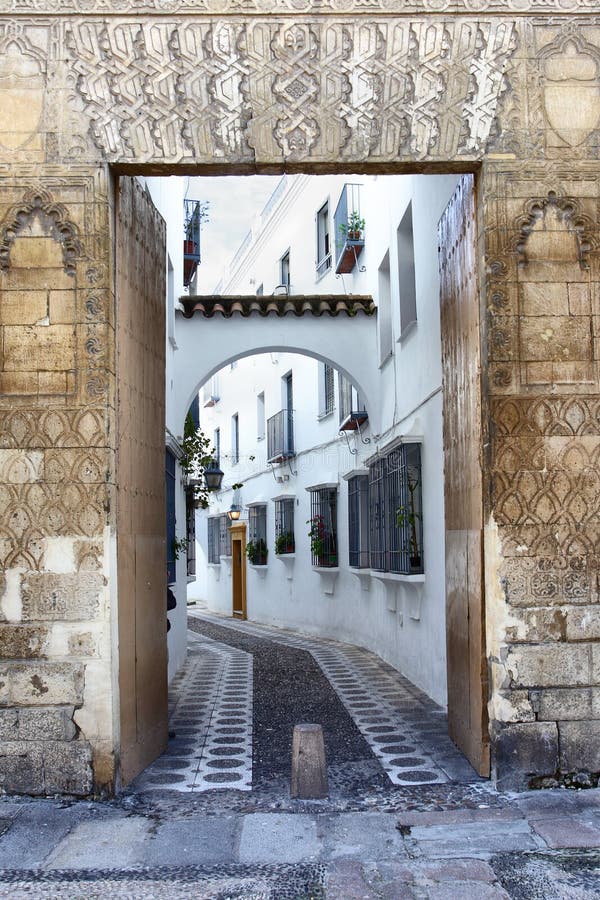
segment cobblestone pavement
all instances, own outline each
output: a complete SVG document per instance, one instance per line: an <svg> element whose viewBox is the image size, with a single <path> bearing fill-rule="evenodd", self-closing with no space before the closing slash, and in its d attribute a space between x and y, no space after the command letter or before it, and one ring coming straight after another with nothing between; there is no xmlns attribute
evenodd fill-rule
<svg viewBox="0 0 600 900"><path fill-rule="evenodd" d="M0 797L0 898L194 898L200 900L455 900L510 898L517 900L600 899L600 790L553 790L511 794L496 792L490 783L477 777L446 738L444 712L373 654L335 642L301 637L286 631L203 616L193 618L188 665L174 685L170 698L172 737L167 751L116 800L101 802ZM300 801L289 798L291 729L301 720L323 723L328 755L329 797L319 801Z"/></svg>

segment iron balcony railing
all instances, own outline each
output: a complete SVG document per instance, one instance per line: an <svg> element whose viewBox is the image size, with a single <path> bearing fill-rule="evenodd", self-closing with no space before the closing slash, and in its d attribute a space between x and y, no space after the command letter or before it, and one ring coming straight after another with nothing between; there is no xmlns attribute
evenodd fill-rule
<svg viewBox="0 0 600 900"><path fill-rule="evenodd" d="M267 420L267 461L270 463L280 462L295 455L293 432L293 410L283 409Z"/></svg>

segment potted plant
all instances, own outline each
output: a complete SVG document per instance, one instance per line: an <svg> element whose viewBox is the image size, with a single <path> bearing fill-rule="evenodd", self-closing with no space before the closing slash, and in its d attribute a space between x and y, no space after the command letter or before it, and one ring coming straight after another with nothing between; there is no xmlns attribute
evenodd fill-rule
<svg viewBox="0 0 600 900"><path fill-rule="evenodd" d="M275 554L280 555L294 553L295 549L295 542L293 532L286 531L277 535L275 541Z"/></svg>
<svg viewBox="0 0 600 900"><path fill-rule="evenodd" d="M396 522L399 528L409 528L409 548L410 570L420 570L422 567L422 560L417 528L417 524L421 517L415 508L415 494L419 484L418 480L409 478L408 483L409 501L408 505L399 506L396 511Z"/></svg>
<svg viewBox="0 0 600 900"><path fill-rule="evenodd" d="M261 537L255 541L248 541L246 544L246 554L250 563L253 565L266 565L267 561L268 549L265 541Z"/></svg>
<svg viewBox="0 0 600 900"><path fill-rule="evenodd" d="M350 214L346 223L341 223L339 226L339 230L344 238L350 240L360 240L365 227L365 221L355 209Z"/></svg>
<svg viewBox="0 0 600 900"><path fill-rule="evenodd" d="M323 515L317 514L307 521L310 527L308 534L310 539L311 554L316 561L316 565L322 567L328 567L337 566L337 551L334 536L327 531Z"/></svg>

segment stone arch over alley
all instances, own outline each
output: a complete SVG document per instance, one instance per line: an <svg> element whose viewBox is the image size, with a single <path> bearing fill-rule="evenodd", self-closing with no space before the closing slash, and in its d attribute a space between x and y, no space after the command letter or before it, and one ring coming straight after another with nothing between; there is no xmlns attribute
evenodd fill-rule
<svg viewBox="0 0 600 900"><path fill-rule="evenodd" d="M378 433L379 412L376 385L377 332L376 310L371 297L338 296L291 297L286 302L276 298L239 297L183 298L187 319L182 317L177 333L178 353L176 375L178 387L177 421L182 421L197 390L224 366L243 357L260 353L291 352L309 356L331 365L347 377L357 388L367 407L374 432Z"/></svg>
<svg viewBox="0 0 600 900"><path fill-rule="evenodd" d="M474 14L471 2L374 3L366 19L362 4L255 3L241 13L234 2L215 0L200 9L148 0L133 11L67 0L26 10L5 0L0 21L0 317L3 345L0 378L2 532L0 701L8 730L0 772L6 788L41 793L113 790L160 750L166 736L166 685L160 659L136 674L130 666L136 647L125 648L135 611L125 599L133 593L158 612L164 597L162 491L157 488L163 360L161 226L126 175L306 171L477 171L479 309L470 336L480 350L478 438L466 449L482 480L478 527L465 536L482 549L480 582L485 588L485 657L492 773L503 784L526 784L532 779L600 769L597 571L598 333L600 188L597 180L600 77L600 21L590 0L501 3L483 0ZM156 673L155 696L163 698L149 710L126 685ZM153 628L148 619L137 639L141 647Z"/></svg>

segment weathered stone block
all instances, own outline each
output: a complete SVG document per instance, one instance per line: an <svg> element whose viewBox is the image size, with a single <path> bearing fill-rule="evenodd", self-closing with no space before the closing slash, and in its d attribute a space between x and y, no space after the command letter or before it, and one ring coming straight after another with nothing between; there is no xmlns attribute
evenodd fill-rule
<svg viewBox="0 0 600 900"><path fill-rule="evenodd" d="M104 577L99 573L82 572L75 574L56 574L46 573L29 575L24 580L22 588L23 620L91 620L98 616L104 584Z"/></svg>
<svg viewBox="0 0 600 900"><path fill-rule="evenodd" d="M559 722L560 748L560 768L562 772L573 772L581 769L595 773L600 771L600 720L590 721L577 721Z"/></svg>
<svg viewBox="0 0 600 900"><path fill-rule="evenodd" d="M73 721L74 707L25 708L18 710L18 735L20 740L29 741L71 741L77 733L77 729Z"/></svg>
<svg viewBox="0 0 600 900"><path fill-rule="evenodd" d="M520 687L554 686L561 687L587 686L592 683L591 654L591 644L572 645L556 643L551 645L520 645L509 649L506 661L506 667L513 686Z"/></svg>
<svg viewBox="0 0 600 900"><path fill-rule="evenodd" d="M511 613L511 618L519 620L520 624L508 626L506 630L507 640L512 643L523 642L527 643L536 642L560 641L565 639L566 619L566 614L563 608L545 608L541 607L532 609L514 609Z"/></svg>
<svg viewBox="0 0 600 900"><path fill-rule="evenodd" d="M566 636L568 641L595 640L600 639L600 607L596 605L574 608L570 608L567 613L566 620Z"/></svg>
<svg viewBox="0 0 600 900"><path fill-rule="evenodd" d="M93 786L92 763L92 752L89 744L79 741L74 741L69 743L53 742L48 742L42 745L42 749L44 769L44 787L46 793L67 793L82 796L88 795L92 790Z"/></svg>
<svg viewBox="0 0 600 900"><path fill-rule="evenodd" d="M75 369L75 343L73 326L65 325L55 325L53 326L5 326L4 331L4 371L27 372L36 368L35 359L44 359L44 371Z"/></svg>
<svg viewBox="0 0 600 900"><path fill-rule="evenodd" d="M0 629L0 658L36 658L44 655L44 650L48 634L48 629L40 625L11 625L1 624Z"/></svg>
<svg viewBox="0 0 600 900"><path fill-rule="evenodd" d="M561 689L553 688L540 691L538 719L542 721L573 720L589 718L593 717L593 688L567 688Z"/></svg>
<svg viewBox="0 0 600 900"><path fill-rule="evenodd" d="M63 662L59 663L37 662L28 663L4 663L0 669L0 706L31 706L68 705L81 706L83 699L84 677L84 668L81 664Z"/></svg>
<svg viewBox="0 0 600 900"><path fill-rule="evenodd" d="M35 794L45 794L44 768L40 741L37 745L21 741L6 741L0 744L0 786L7 792Z"/></svg>
<svg viewBox="0 0 600 900"><path fill-rule="evenodd" d="M32 291L28 292L16 291L5 291L0 306L0 324L28 324L33 325L47 315L47 291Z"/></svg>
<svg viewBox="0 0 600 900"><path fill-rule="evenodd" d="M558 730L555 723L536 723L496 726L493 730L493 742L494 776L499 789L508 790L521 790L527 788L532 776L554 775L558 768Z"/></svg>
<svg viewBox="0 0 600 900"><path fill-rule="evenodd" d="M16 709L0 709L0 742L17 740L19 728L18 711Z"/></svg>

